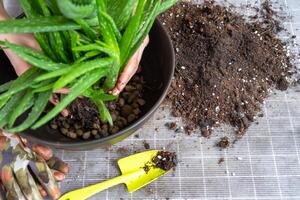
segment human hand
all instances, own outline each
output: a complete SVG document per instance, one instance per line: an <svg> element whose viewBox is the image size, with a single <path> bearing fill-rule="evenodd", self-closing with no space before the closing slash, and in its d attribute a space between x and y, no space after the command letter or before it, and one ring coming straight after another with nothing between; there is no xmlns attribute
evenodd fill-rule
<svg viewBox="0 0 300 200"><path fill-rule="evenodd" d="M53 157L52 151L47 147L39 145L33 145L30 149L26 145L26 140L22 139L16 135L14 135L2 132L0 135L0 168L1 176L0 195L0 199L15 200L41 200L48 194L53 199L57 199L60 195L60 190L56 181L62 181L69 170L69 168L67 164L57 158Z"/></svg>
<svg viewBox="0 0 300 200"><path fill-rule="evenodd" d="M24 46L29 47L33 49L38 50L40 51L41 49L39 45L35 39L32 34L0 34L0 40L4 41L5 40ZM28 69L30 68L30 65L22 59L9 49L4 49L5 54L7 55L17 74L19 76L23 73ZM2 0L0 0L0 21L3 20L7 20L10 18L9 16L5 10Z"/></svg>
<svg viewBox="0 0 300 200"><path fill-rule="evenodd" d="M120 94L127 84L137 71L139 67L140 62L144 51L147 46L149 43L149 36L147 36L139 48L131 58L120 75L116 85L111 92L112 95L116 95Z"/></svg>
<svg viewBox="0 0 300 200"><path fill-rule="evenodd" d="M0 40L6 40L13 43L24 46L29 47L33 49L41 51L41 49L39 45L32 34L0 34ZM31 67L31 65L25 61L12 51L9 49L4 49L5 54L6 54L15 70L16 74L19 76L22 74ZM49 100L52 104L56 105L59 103L59 99L57 95L55 93ZM62 89L56 92L62 94L66 94L70 91L67 89ZM64 109L62 112L63 117L64 116L68 116L68 110Z"/></svg>
<svg viewBox="0 0 300 200"><path fill-rule="evenodd" d="M35 50L41 51L41 49L38 43L32 34L0 34L0 40L6 40L12 43L17 44L23 46L29 47ZM5 54L6 54L15 70L16 74L19 76L22 74L31 67L31 65L25 61L12 51L9 49L4 49ZM8 14L6 12L4 8L2 0L0 0L0 21L2 20L6 20L10 18ZM51 97L49 101L56 106L59 102L59 98L56 94ZM64 94L68 93L70 91L67 89L62 89L58 91L57 92L57 93ZM61 112L63 116L67 116L69 111L65 109Z"/></svg>

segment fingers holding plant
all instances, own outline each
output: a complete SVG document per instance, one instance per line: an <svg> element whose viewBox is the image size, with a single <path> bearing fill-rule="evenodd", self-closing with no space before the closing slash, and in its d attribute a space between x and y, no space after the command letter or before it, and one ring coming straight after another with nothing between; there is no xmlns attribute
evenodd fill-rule
<svg viewBox="0 0 300 200"><path fill-rule="evenodd" d="M137 71L138 71L142 56L145 49L149 43L149 36L147 36L141 45L138 49L130 59L124 69L121 73L115 87L111 92L111 94L116 95L118 95L124 89L127 84Z"/></svg>

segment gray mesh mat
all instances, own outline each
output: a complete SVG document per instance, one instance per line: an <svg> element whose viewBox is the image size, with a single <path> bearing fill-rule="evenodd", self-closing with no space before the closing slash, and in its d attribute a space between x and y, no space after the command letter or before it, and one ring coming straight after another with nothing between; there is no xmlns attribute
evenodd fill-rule
<svg viewBox="0 0 300 200"><path fill-rule="evenodd" d="M171 132L165 127L165 123L175 121L181 124L180 119L170 117L168 106L162 106L152 119L138 132L139 138L131 137L113 146L109 149L101 149L84 152L72 152L57 150L57 154L71 165L72 169L65 182L61 185L63 192L89 185L119 175L115 160L135 152L144 151L143 142L147 141L153 149L165 149L178 152L180 163L176 170L144 188L132 194L128 194L125 187L121 185L101 193L89 199L97 200L107 199L226 199L300 199L300 87L298 86L283 92L273 91L263 106L264 112L264 117L258 119L259 124L253 123L244 138L234 144L234 147L222 152L213 146L222 135L231 135L233 130L229 127L222 127L215 130L214 136L210 139L201 138L196 134L189 136L179 133ZM300 38L300 0L276 0L274 6L281 14L294 17L284 22L285 27L293 34ZM234 5L240 8L242 13L248 13L241 5L259 5L260 1L252 0L230 0ZM17 0L7 0L7 7L15 15L19 10L16 5ZM298 48L290 46L291 51L299 52ZM217 160L224 158L225 162L219 165ZM279 35L284 40L288 39L286 34ZM120 149L127 149L121 153Z"/></svg>

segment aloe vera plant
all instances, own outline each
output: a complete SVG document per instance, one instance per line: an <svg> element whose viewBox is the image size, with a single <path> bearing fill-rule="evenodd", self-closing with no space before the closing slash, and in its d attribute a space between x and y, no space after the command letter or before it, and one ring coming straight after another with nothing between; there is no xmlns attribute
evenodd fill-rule
<svg viewBox="0 0 300 200"><path fill-rule="evenodd" d="M175 4L177 0L19 0L26 16L25 18L0 21L0 33L33 33L42 49L42 53L37 51L5 41L0 41L1 48L8 48L32 65L32 68L15 80L0 86L0 128L5 128L16 133L29 128L36 129L48 122L56 116L80 95L91 99L98 106L101 120L107 120L112 126L112 120L108 110L105 106L105 102L118 98L107 94L115 85L120 72L148 34L157 16ZM47 104L49 97L55 92L64 87L70 88L70 93L61 97L60 103L52 108L49 112L42 116L42 112ZM15 125L16 119L26 111L30 111L26 119L21 124ZM15 112L11 112L13 108L17 108Z"/></svg>

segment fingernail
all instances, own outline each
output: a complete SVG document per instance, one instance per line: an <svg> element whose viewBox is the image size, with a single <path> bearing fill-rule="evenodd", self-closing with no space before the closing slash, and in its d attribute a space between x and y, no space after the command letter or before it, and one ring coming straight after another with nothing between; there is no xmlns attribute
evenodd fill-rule
<svg viewBox="0 0 300 200"><path fill-rule="evenodd" d="M58 199L60 196L61 195L60 190L59 188L54 188L53 190L52 188L51 195L53 198L54 199Z"/></svg>
<svg viewBox="0 0 300 200"><path fill-rule="evenodd" d="M65 178L65 174L64 174L60 172L54 172L53 174L56 180L60 182L64 180Z"/></svg>
<svg viewBox="0 0 300 200"><path fill-rule="evenodd" d="M70 170L69 165L67 163L63 168L62 172L65 174L68 174Z"/></svg>
<svg viewBox="0 0 300 200"><path fill-rule="evenodd" d="M68 110L63 110L62 113L63 116L66 117L70 114L69 113Z"/></svg>
<svg viewBox="0 0 300 200"><path fill-rule="evenodd" d="M32 148L32 150L38 154L44 159L47 161L48 160L52 157L53 157L53 153L52 150L47 147L40 145L34 145Z"/></svg>
<svg viewBox="0 0 300 200"><path fill-rule="evenodd" d="M4 183L9 182L12 180L12 177L8 167L4 167L6 168L2 169L2 173L1 176L2 182L6 182Z"/></svg>
<svg viewBox="0 0 300 200"><path fill-rule="evenodd" d="M26 146L28 142L27 139L26 139L22 137L20 137L22 142L23 142Z"/></svg>
<svg viewBox="0 0 300 200"><path fill-rule="evenodd" d="M42 196L42 197L46 197L47 195L47 193L44 189L40 188L39 187L39 191Z"/></svg>
<svg viewBox="0 0 300 200"><path fill-rule="evenodd" d="M112 94L113 95L115 96L119 94L121 92L117 89L113 91Z"/></svg>

